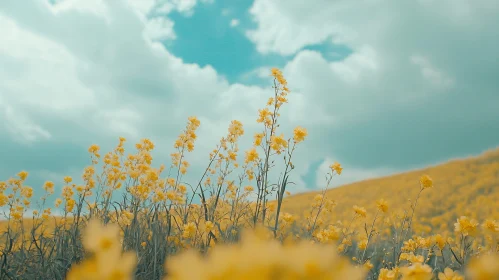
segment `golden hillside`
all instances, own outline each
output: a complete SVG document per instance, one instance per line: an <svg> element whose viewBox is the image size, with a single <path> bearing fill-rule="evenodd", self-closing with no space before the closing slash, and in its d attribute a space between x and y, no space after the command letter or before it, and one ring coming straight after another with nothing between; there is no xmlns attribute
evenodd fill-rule
<svg viewBox="0 0 499 280"><path fill-rule="evenodd" d="M409 209L408 199L415 199L419 190L419 177L425 173L433 179L434 187L422 193L419 200L415 214L415 230L427 232L453 230L453 224L459 216L464 215L474 218L481 222L487 218L499 219L499 147L475 157L450 161L440 165L380 178L363 181L328 190L326 194L328 198L335 200L337 206L330 217L331 221L349 221L353 215L352 205L364 206L371 215L367 217L367 221L372 220L372 214L376 211L375 201L382 198L388 201L392 215L405 209ZM310 208L313 198L320 192L310 192L291 196L286 199L283 206L283 210L293 214L301 215Z"/></svg>

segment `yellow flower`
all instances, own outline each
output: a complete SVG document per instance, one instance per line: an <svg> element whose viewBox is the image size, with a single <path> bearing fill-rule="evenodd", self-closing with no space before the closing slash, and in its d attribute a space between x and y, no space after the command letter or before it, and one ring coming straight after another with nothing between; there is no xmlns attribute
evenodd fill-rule
<svg viewBox="0 0 499 280"><path fill-rule="evenodd" d="M363 207L359 207L356 205L354 205L353 208L356 215L361 217L365 218L367 213L365 208Z"/></svg>
<svg viewBox="0 0 499 280"><path fill-rule="evenodd" d="M54 192L54 183L50 181L47 181L45 182L43 187L45 191L51 194Z"/></svg>
<svg viewBox="0 0 499 280"><path fill-rule="evenodd" d="M489 220L485 220L482 226L483 228L484 229L489 231L493 233L495 233L499 232L499 225L496 220L495 220L487 219Z"/></svg>
<svg viewBox="0 0 499 280"><path fill-rule="evenodd" d="M25 181L28 175L28 172L26 171L22 171L17 174L19 178L23 181Z"/></svg>
<svg viewBox="0 0 499 280"><path fill-rule="evenodd" d="M306 129L298 126L294 130L294 141L297 143L302 142L308 134Z"/></svg>
<svg viewBox="0 0 499 280"><path fill-rule="evenodd" d="M339 163L335 162L336 163L333 163L330 167L331 170L336 171L337 174L340 175L341 175L343 169Z"/></svg>
<svg viewBox="0 0 499 280"><path fill-rule="evenodd" d="M484 280L499 279L499 255L495 254L485 255L476 257L469 262L466 272L467 279L474 280Z"/></svg>
<svg viewBox="0 0 499 280"><path fill-rule="evenodd" d="M267 102L267 106L272 106L270 105L274 104L274 98L270 97Z"/></svg>
<svg viewBox="0 0 499 280"><path fill-rule="evenodd" d="M7 197L4 193L0 193L0 207L5 206L8 202L9 200L8 195Z"/></svg>
<svg viewBox="0 0 499 280"><path fill-rule="evenodd" d="M189 222L189 223L184 225L184 228L182 236L185 238L191 238L195 235L196 231L196 226L193 222Z"/></svg>
<svg viewBox="0 0 499 280"><path fill-rule="evenodd" d="M259 116L257 120L258 123L261 123L266 121L269 117L272 114L268 108L263 108L265 109L259 109Z"/></svg>
<svg viewBox="0 0 499 280"><path fill-rule="evenodd" d="M445 239L439 234L438 234L436 235L435 236L435 242L441 251L444 247L445 247L446 243Z"/></svg>
<svg viewBox="0 0 499 280"><path fill-rule="evenodd" d="M167 184L170 186L174 186L175 184L175 179L173 178L168 178L167 180Z"/></svg>
<svg viewBox="0 0 499 280"><path fill-rule="evenodd" d="M284 139L284 135L282 134L278 136L275 135L271 137L271 148L278 153L282 152L281 151L281 149L286 148L288 145L287 141Z"/></svg>
<svg viewBox="0 0 499 280"><path fill-rule="evenodd" d="M245 162L248 163L253 162L257 160L259 156L258 155L258 151L257 153L256 148L253 147L252 149L246 152L246 157Z"/></svg>
<svg viewBox="0 0 499 280"><path fill-rule="evenodd" d="M243 135L244 133L243 125L240 121L234 120L233 120L230 125L228 131L229 129L229 134L228 141L232 143L234 143L237 141L238 137Z"/></svg>
<svg viewBox="0 0 499 280"><path fill-rule="evenodd" d="M208 279L259 279L263 280L272 279L343 279L356 280L365 279L366 270L351 265L348 259L338 256L334 251L334 247L321 244L311 244L307 242L301 242L297 243L291 242L284 245L272 238L266 238L268 232L264 230L253 231L249 229L242 234L241 242L235 245L221 246L215 246L207 258L202 258L199 254L192 250L180 254L170 259L165 263L168 276L164 278L170 280L197 279L201 280Z"/></svg>
<svg viewBox="0 0 499 280"><path fill-rule="evenodd" d="M21 195L25 197L26 198L31 198L33 193L33 189L31 187L25 186L21 189Z"/></svg>
<svg viewBox="0 0 499 280"><path fill-rule="evenodd" d="M228 154L228 159L233 160L231 161L236 161L237 159L237 154L231 151L229 151Z"/></svg>
<svg viewBox="0 0 499 280"><path fill-rule="evenodd" d="M188 169L184 166L183 166L181 167L180 168L180 174L181 172L184 176L186 174L187 170Z"/></svg>
<svg viewBox="0 0 499 280"><path fill-rule="evenodd" d="M187 190L187 187L184 185L182 184L178 186L178 189L180 193L185 194Z"/></svg>
<svg viewBox="0 0 499 280"><path fill-rule="evenodd" d="M12 211L11 214L11 216L13 219L18 221L22 219L23 215L23 213L21 212L16 211Z"/></svg>
<svg viewBox="0 0 499 280"><path fill-rule="evenodd" d="M46 220L48 219L51 214L51 208L48 208L44 210L42 216L43 219Z"/></svg>
<svg viewBox="0 0 499 280"><path fill-rule="evenodd" d="M111 225L103 226L97 219L91 219L84 231L83 246L87 251L99 254L108 252L115 253L121 253L121 246L119 242L119 227L115 225Z"/></svg>
<svg viewBox="0 0 499 280"><path fill-rule="evenodd" d="M422 189L430 188L433 187L433 182L431 178L427 175L424 175L420 177L420 184Z"/></svg>
<svg viewBox="0 0 499 280"><path fill-rule="evenodd" d="M294 221L294 217L289 213L283 213L282 218L282 220L286 222L286 223L290 223Z"/></svg>
<svg viewBox="0 0 499 280"><path fill-rule="evenodd" d="M465 216L461 216L454 225L455 227L455 231L460 233L467 237L469 235L474 236L477 232L477 228L479 224L476 220L472 219L471 220L467 217Z"/></svg>
<svg viewBox="0 0 499 280"><path fill-rule="evenodd" d="M424 257L421 255L415 255L411 252L410 256L408 260L412 263L423 263L424 261Z"/></svg>
<svg viewBox="0 0 499 280"><path fill-rule="evenodd" d="M365 262L363 266L368 270L370 270L375 266L368 260L369 261Z"/></svg>
<svg viewBox="0 0 499 280"><path fill-rule="evenodd" d="M89 153L94 153L94 154L98 152L100 149L101 148L97 145L94 144L90 146L88 150Z"/></svg>
<svg viewBox="0 0 499 280"><path fill-rule="evenodd" d="M438 279L441 280L464 280L464 277L459 274L451 269L451 268L446 267L448 268L445 268L443 274L441 271L438 275Z"/></svg>
<svg viewBox="0 0 499 280"><path fill-rule="evenodd" d="M174 191L170 190L166 192L166 198L171 201L174 201L176 199L177 195Z"/></svg>
<svg viewBox="0 0 499 280"><path fill-rule="evenodd" d="M254 144L255 146L259 146L261 143L264 136L264 134L262 133L256 133L254 136Z"/></svg>
<svg viewBox="0 0 499 280"><path fill-rule="evenodd" d="M384 213L386 213L388 210L388 204L386 200L382 199L381 199L376 202L378 209Z"/></svg>
<svg viewBox="0 0 499 280"><path fill-rule="evenodd" d="M398 270L394 269L395 270L389 270L385 268L381 268L379 272L378 280L393 280L398 279Z"/></svg>
<svg viewBox="0 0 499 280"><path fill-rule="evenodd" d="M432 272L432 268L428 265L417 262L412 265L408 267L402 267L400 270L402 274L403 275L402 280L431 280L433 275Z"/></svg>
<svg viewBox="0 0 499 280"><path fill-rule="evenodd" d="M129 252L115 258L103 259L98 257L86 260L79 264L73 264L68 273L66 280L97 280L101 279L118 280L130 280L135 279L134 272L137 261L136 254Z"/></svg>
<svg viewBox="0 0 499 280"><path fill-rule="evenodd" d="M272 74L271 74L281 85L285 86L287 85L287 81L284 78L281 71L280 70L276 68L272 68L271 71Z"/></svg>
<svg viewBox="0 0 499 280"><path fill-rule="evenodd" d="M63 179L66 184L70 184L68 183L72 182L72 177L70 176L65 176L64 179Z"/></svg>
<svg viewBox="0 0 499 280"><path fill-rule="evenodd" d="M363 238L358 244L358 248L361 250L366 250L368 244L368 240L367 238Z"/></svg>
<svg viewBox="0 0 499 280"><path fill-rule="evenodd" d="M206 221L204 227L205 225L205 232L208 233L213 230L214 226L213 222L209 221Z"/></svg>
<svg viewBox="0 0 499 280"><path fill-rule="evenodd" d="M317 194L316 196L315 194L314 201L316 202L320 202L323 200L324 196L321 194Z"/></svg>
<svg viewBox="0 0 499 280"><path fill-rule="evenodd" d="M190 125L194 128L198 128L200 126L200 122L198 118L196 116L192 116L188 118L189 122Z"/></svg>

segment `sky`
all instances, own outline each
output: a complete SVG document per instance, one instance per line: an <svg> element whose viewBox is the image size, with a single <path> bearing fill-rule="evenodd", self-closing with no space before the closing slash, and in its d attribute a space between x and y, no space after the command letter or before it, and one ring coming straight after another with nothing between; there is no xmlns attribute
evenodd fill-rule
<svg viewBox="0 0 499 280"><path fill-rule="evenodd" d="M154 165L168 164L174 141L185 125L189 116L197 116L201 122L195 151L186 159L192 163L186 181L197 182L206 166L209 153L226 133L231 120L236 119L244 123L245 133L240 143L241 153L250 147L253 134L263 129L256 121L258 111L273 93L270 69L275 66L282 70L290 88L289 103L283 107L280 131L289 137L296 126L306 127L309 135L295 153L293 162L296 167L289 179L295 183L289 190L294 193L324 188L324 175L329 165L337 160L344 168L343 174L333 179L333 187L348 183L442 163L451 159L475 155L499 145L499 5L496 0L312 0L26 0L0 2L0 180L6 180L24 169L30 173L27 183L35 189L35 196L41 196L43 181L50 180L56 182L56 192L60 192L65 175L81 178L83 168L90 164L88 146L98 143L105 152L117 145L119 135L127 138L130 147L144 137L155 142Z"/></svg>

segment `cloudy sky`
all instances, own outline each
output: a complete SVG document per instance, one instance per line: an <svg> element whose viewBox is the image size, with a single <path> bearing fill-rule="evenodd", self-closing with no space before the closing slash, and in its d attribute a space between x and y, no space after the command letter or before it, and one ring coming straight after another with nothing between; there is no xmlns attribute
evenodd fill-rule
<svg viewBox="0 0 499 280"><path fill-rule="evenodd" d="M7 0L0 3L0 180L5 180L24 169L31 173L28 182L39 195L44 180L54 180L60 190L63 175L80 177L82 168L90 163L87 149L90 144L99 144L105 152L116 144L119 136L125 136L131 144L146 136L156 143L155 164L168 163L174 140L185 125L188 116L195 115L202 120L196 150L188 159L193 165L187 179L196 180L207 163L208 153L225 134L231 119L244 122L246 134L241 143L242 151L249 147L253 134L261 129L255 122L258 109L263 107L273 92L269 75L271 66L282 69L291 89L290 102L283 108L281 131L289 136L296 125L308 128L309 136L296 153L293 193L322 187L324 169L334 160L343 164L345 173L334 181L335 185L436 164L454 158L477 154L499 145L499 7L497 0L312 0L51 0Z"/></svg>

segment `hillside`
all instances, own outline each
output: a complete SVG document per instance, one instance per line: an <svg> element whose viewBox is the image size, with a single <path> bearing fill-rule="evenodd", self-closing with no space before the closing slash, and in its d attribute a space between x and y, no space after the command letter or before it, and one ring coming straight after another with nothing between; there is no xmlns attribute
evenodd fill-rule
<svg viewBox="0 0 499 280"><path fill-rule="evenodd" d="M408 199L415 199L419 190L419 177L425 173L433 179L434 187L423 192L419 200L415 214L415 230L423 232L452 230L457 218L463 214L476 219L480 222L487 218L499 219L499 147L475 157L450 161L440 165L385 177L358 182L328 190L326 194L328 198L333 199L337 204L332 214L328 215L328 219L333 222L339 220L343 222L350 220L353 215L352 205L364 206L368 213L367 221L371 221L376 208L375 201L382 198L388 202L389 208L389 214L394 215L404 209L409 209ZM296 215L301 215L310 208L313 198L320 192L311 192L290 196L285 200L283 210Z"/></svg>

